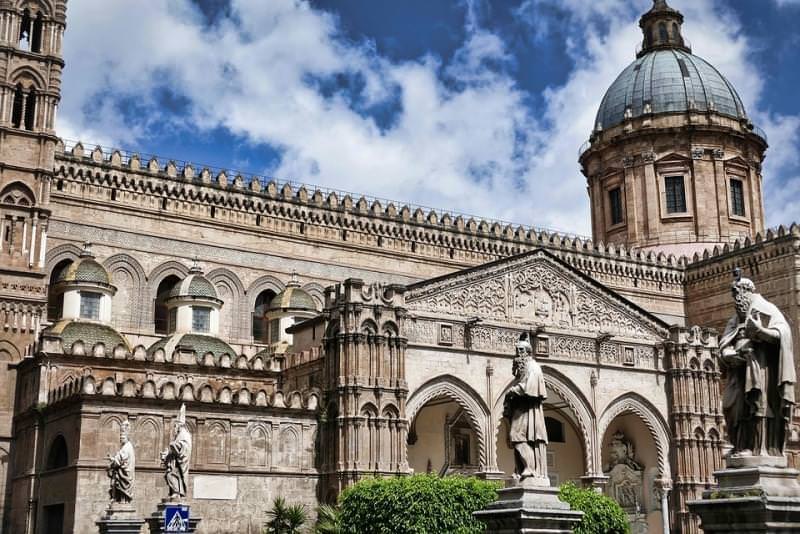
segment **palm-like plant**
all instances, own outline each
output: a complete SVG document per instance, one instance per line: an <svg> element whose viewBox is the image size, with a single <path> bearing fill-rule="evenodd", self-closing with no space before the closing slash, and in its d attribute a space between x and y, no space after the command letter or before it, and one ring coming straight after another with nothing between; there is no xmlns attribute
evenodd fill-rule
<svg viewBox="0 0 800 534"><path fill-rule="evenodd" d="M315 531L316 534L340 534L343 532L341 526L341 515L340 511L337 507L325 504L318 507L317 512L318 516Z"/></svg>
<svg viewBox="0 0 800 534"><path fill-rule="evenodd" d="M273 503L273 507L266 512L270 518L266 525L266 534L299 534L301 527L308 521L308 514L304 505L288 505L283 497L276 497Z"/></svg>

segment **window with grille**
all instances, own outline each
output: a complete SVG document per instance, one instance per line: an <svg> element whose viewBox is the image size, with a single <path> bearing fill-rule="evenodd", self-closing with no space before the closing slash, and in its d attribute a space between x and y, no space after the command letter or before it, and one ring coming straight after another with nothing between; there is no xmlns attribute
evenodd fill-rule
<svg viewBox="0 0 800 534"><path fill-rule="evenodd" d="M621 190L619 187L609 191L609 196L611 219L611 224L615 225L623 223L623 214Z"/></svg>
<svg viewBox="0 0 800 534"><path fill-rule="evenodd" d="M277 343L280 339L280 319L274 319L270 321L269 328L270 332L269 333L269 337L270 343Z"/></svg>
<svg viewBox="0 0 800 534"><path fill-rule="evenodd" d="M101 297L100 293L86 292L81 292L80 299L80 317L82 318L94 320L99 320L100 316L100 305Z"/></svg>
<svg viewBox="0 0 800 534"><path fill-rule="evenodd" d="M730 184L732 207L732 214L738 216L746 217L744 194L744 189L742 180L731 178L730 180Z"/></svg>
<svg viewBox="0 0 800 534"><path fill-rule="evenodd" d="M671 214L678 213L684 213L687 211L686 204L686 199L683 176L670 176L665 178L666 202L667 213Z"/></svg>
<svg viewBox="0 0 800 534"><path fill-rule="evenodd" d="M192 330L196 332L210 332L210 319L211 309L207 307L192 307Z"/></svg>
<svg viewBox="0 0 800 534"><path fill-rule="evenodd" d="M169 310L168 325L168 332L175 332L177 327L177 308L173 308Z"/></svg>

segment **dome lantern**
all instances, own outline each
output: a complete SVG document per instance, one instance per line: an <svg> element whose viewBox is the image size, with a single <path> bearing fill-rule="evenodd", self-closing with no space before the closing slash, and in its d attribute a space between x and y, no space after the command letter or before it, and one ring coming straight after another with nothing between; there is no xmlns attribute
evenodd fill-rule
<svg viewBox="0 0 800 534"><path fill-rule="evenodd" d="M651 10L644 14L641 18L639 24L644 34L644 38L641 51L636 56L640 57L653 50L662 49L676 49L691 53L691 50L682 36L682 25L685 19L680 12L668 6L666 0L654 0L654 4Z"/></svg>

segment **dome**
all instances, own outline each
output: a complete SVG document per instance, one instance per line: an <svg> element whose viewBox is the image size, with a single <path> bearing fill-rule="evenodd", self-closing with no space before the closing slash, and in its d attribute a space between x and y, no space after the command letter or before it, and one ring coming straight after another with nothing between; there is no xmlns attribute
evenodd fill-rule
<svg viewBox="0 0 800 534"><path fill-rule="evenodd" d="M208 279L204 277L201 270L197 266L191 268L189 273L184 279L177 283L173 287L169 292L167 298L175 298L180 297L197 298L219 300L215 289L213 285Z"/></svg>
<svg viewBox="0 0 800 534"><path fill-rule="evenodd" d="M91 283L105 285L110 285L110 276L104 267L98 262L94 258L89 249L88 243L84 249L79 258L60 272L55 283L69 283L78 282Z"/></svg>
<svg viewBox="0 0 800 534"><path fill-rule="evenodd" d="M65 351L69 352L73 344L78 341L83 342L84 346L90 349L101 342L109 352L119 345L122 345L126 350L130 352L131 348L125 337L110 326L94 322L90 322L79 320L62 320L57 322L47 329L43 334L57 336L61 338L63 346Z"/></svg>
<svg viewBox="0 0 800 534"><path fill-rule="evenodd" d="M289 309L296 310L310 311L317 312L317 307L316 303L311 295L300 287L286 286L288 287L274 297L270 303L269 310Z"/></svg>
<svg viewBox="0 0 800 534"><path fill-rule="evenodd" d="M714 112L736 119L746 120L747 116L742 101L730 82L705 60L684 50L673 47L652 50L642 55L624 70L606 93L596 118L595 130L609 129L622 123L627 119L636 118L647 114L680 113L689 111Z"/></svg>
<svg viewBox="0 0 800 534"><path fill-rule="evenodd" d="M197 356L202 356L208 353L212 353L216 359L220 357L224 354L228 354L232 358L236 358L236 352L231 346L222 340L214 336L192 333L177 333L160 339L147 349L147 353L152 356L157 349L163 349L166 355L171 355L178 346L184 347L195 352Z"/></svg>

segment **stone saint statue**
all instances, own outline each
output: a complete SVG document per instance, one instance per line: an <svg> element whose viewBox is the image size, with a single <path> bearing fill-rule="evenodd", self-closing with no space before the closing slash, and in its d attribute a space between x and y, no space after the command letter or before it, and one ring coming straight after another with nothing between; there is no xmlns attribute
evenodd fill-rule
<svg viewBox="0 0 800 534"><path fill-rule="evenodd" d="M543 403L546 397L546 387L543 373L541 368L534 358L532 348L527 335L523 334L516 346L516 356L513 362L514 383L504 399L504 416L510 422L509 437L515 452L515 477L521 480L532 479L535 485L550 486L547 471L546 447L548 442L543 409Z"/></svg>
<svg viewBox="0 0 800 534"><path fill-rule="evenodd" d="M172 439L167 449L161 453L161 458L166 470L165 477L169 490L169 499L175 499L184 498L187 493L189 462L192 446L192 438L186 426L185 417L185 405L181 405L178 419L174 422Z"/></svg>
<svg viewBox="0 0 800 534"><path fill-rule="evenodd" d="M794 399L795 370L794 366L791 328L780 310L757 293L753 281L741 277L741 271L737 268L732 291L737 313L731 318L720 341L722 366L727 370L727 379L722 401L729 439L733 446L729 458L756 456L763 457L783 457L787 431Z"/></svg>
<svg viewBox="0 0 800 534"><path fill-rule="evenodd" d="M121 424L120 431L120 449L113 457L108 455L109 465L107 469L107 473L110 479L110 488L109 493L112 504L117 503L129 504L133 499L134 487L135 459L135 454L133 445L129 439L130 424L126 421Z"/></svg>

